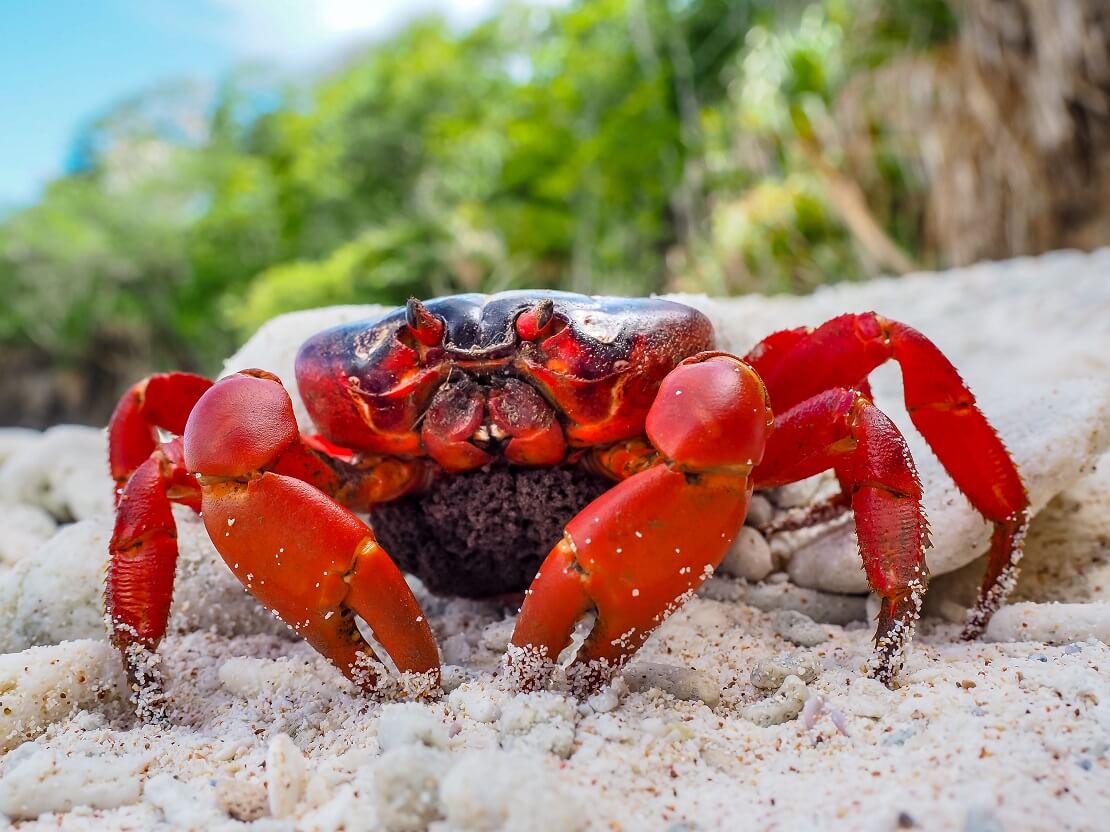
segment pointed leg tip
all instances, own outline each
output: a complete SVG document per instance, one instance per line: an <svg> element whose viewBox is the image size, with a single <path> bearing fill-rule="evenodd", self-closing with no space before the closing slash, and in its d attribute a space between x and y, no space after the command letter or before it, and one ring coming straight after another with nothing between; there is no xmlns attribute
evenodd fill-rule
<svg viewBox="0 0 1110 832"><path fill-rule="evenodd" d="M985 630L985 627L966 623L959 636L959 640L965 642L975 641L979 639Z"/></svg>
<svg viewBox="0 0 1110 832"><path fill-rule="evenodd" d="M167 710L168 700L165 690L164 677L160 668L161 658L152 647L139 643L130 643L122 648L125 670L130 690L129 700L134 707L137 719L143 724L166 725L170 723Z"/></svg>
<svg viewBox="0 0 1110 832"><path fill-rule="evenodd" d="M894 685L896 677L903 667L908 647L913 638L923 601L925 589L924 579L910 582L904 595L893 598L883 598L875 639L875 652L868 664L868 675L889 687Z"/></svg>
<svg viewBox="0 0 1110 832"><path fill-rule="evenodd" d="M992 599L989 595L986 599L982 599L968 611L967 616L959 637L961 641L973 641L979 639L985 631L988 624L998 606L990 603Z"/></svg>

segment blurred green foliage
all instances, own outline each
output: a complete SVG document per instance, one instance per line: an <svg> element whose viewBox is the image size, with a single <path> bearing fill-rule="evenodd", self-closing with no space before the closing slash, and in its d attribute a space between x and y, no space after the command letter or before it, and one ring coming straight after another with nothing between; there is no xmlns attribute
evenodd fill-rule
<svg viewBox="0 0 1110 832"><path fill-rule="evenodd" d="M95 362L110 351L128 350L141 366L209 369L257 324L282 311L336 303L401 303L407 296L540 285L615 295L681 289L717 292L802 291L824 282L861 277L882 268L862 248L830 191L830 174L841 162L831 111L846 83L905 50L930 47L955 35L956 21L945 0L823 0L582 0L554 10L513 4L471 31L456 34L434 19L421 21L310 83L286 84L243 72L199 105L194 91L167 86L139 96L100 118L78 140L79 169L52 184L38 204L7 218L0 235L0 343L39 350L61 363ZM920 231L897 210L918 187L911 169L878 141L870 188L889 196L876 218L897 243L914 253Z"/></svg>

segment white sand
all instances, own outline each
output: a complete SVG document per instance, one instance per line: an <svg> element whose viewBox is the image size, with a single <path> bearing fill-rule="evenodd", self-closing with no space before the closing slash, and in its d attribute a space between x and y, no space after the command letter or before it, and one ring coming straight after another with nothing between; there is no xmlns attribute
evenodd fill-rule
<svg viewBox="0 0 1110 832"><path fill-rule="evenodd" d="M622 681L584 703L553 692L511 696L499 689L494 675L516 611L496 604L421 597L446 657L449 694L435 704L380 704L365 699L304 643L288 638L221 570L196 521L179 514L185 552L172 629L161 650L171 706L171 727L136 726L121 699L122 674L97 625L103 539L111 526L94 497L107 476L40 452L47 441L88 460L91 439L64 430L42 436L0 430L0 501L22 508L4 512L0 537L0 633L13 653L0 657L0 743L13 748L0 762L0 810L22 829L236 829L245 817L262 830L463 829L556 830L860 829L1090 829L1104 826L1110 807L1110 557L1105 530L1110 502L1105 405L1110 384L1110 251L1088 256L1070 254L822 292L813 299L702 301L735 349L778 326L815 322L840 310L872 308L919 326L950 352L1020 458L1041 511L1030 532L1027 575L989 633L994 642L959 644L957 618L982 564L956 569L982 549L966 510L951 493L929 503L938 548L930 562L952 572L936 581L925 619L894 692L859 675L872 647L860 600L798 588L779 570L760 585L720 576L657 632ZM794 554L773 543L775 562L809 585L858 589L858 564L843 554L851 535L838 527ZM313 331L335 314L322 310L270 326L234 366L262 365L286 374L292 351L275 337L283 327ZM787 642L776 607L803 609L821 621L810 649ZM876 387L881 404L897 413L897 374L885 373ZM921 452L919 459L930 492L950 488ZM53 523L82 519L53 535Z"/></svg>

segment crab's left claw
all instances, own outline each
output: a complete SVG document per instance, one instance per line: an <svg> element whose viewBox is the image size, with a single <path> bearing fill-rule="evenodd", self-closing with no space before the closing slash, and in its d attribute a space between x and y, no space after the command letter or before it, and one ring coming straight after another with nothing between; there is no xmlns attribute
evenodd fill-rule
<svg viewBox="0 0 1110 832"><path fill-rule="evenodd" d="M546 559L525 598L506 660L507 677L514 686L527 690L545 685L577 622L590 610L596 611L595 625L567 671L574 690L584 694L600 686L642 645L657 626L709 576L723 557L744 519L752 489L749 474L762 455L770 414L761 380L747 365L730 355L707 353L686 360L666 378L647 417L647 434L660 455L660 464L631 476L584 508L566 527L565 534Z"/></svg>
<svg viewBox="0 0 1110 832"><path fill-rule="evenodd" d="M288 393L273 377L240 374L221 381L200 399L190 416L184 435L186 465L201 475L204 523L214 544L248 590L357 684L372 692L382 688L381 665L353 622L354 613L360 615L398 668L426 692L439 688L439 656L431 629L400 570L378 544L370 528L354 514L309 483L280 472L284 455L300 453L299 437Z"/></svg>

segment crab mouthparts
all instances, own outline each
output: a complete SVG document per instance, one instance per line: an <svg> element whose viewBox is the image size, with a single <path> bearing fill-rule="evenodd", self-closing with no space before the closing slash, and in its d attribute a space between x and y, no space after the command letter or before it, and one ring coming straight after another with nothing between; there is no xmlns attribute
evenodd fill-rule
<svg viewBox="0 0 1110 832"><path fill-rule="evenodd" d="M510 438L510 434L505 431L499 424L492 423L480 425L469 438L472 442L482 445L489 445L493 440L500 442Z"/></svg>
<svg viewBox="0 0 1110 832"><path fill-rule="evenodd" d="M429 451L434 447L453 446L467 457L471 458L459 444L464 443L493 456L502 454L514 440L525 439L554 431L561 437L562 432L555 409L533 385L515 377L488 379L467 376L450 380L437 390L425 415L423 431Z"/></svg>

